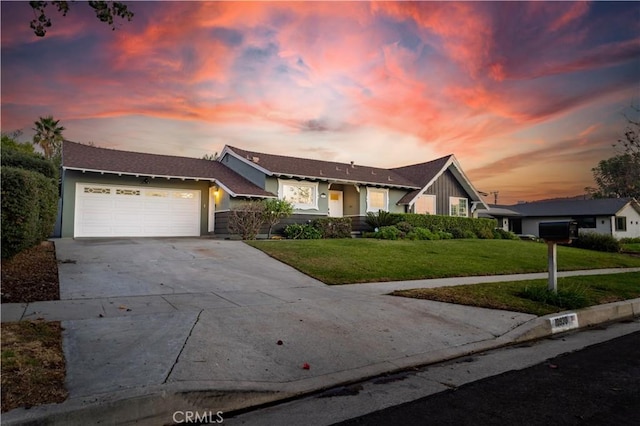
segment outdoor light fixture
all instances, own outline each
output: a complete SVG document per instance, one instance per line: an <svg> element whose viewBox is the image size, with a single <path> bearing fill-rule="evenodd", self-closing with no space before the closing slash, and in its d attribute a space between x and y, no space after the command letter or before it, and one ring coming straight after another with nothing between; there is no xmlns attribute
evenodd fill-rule
<svg viewBox="0 0 640 426"><path fill-rule="evenodd" d="M325 194L324 192L320 194L320 198L327 198L326 192Z"/></svg>
<svg viewBox="0 0 640 426"><path fill-rule="evenodd" d="M146 177L142 180L142 184L149 184L149 180L148 177Z"/></svg>

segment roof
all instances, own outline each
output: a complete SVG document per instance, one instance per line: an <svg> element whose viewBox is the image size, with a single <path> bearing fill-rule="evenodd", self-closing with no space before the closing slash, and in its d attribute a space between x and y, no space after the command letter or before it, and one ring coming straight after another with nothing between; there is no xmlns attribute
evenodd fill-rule
<svg viewBox="0 0 640 426"><path fill-rule="evenodd" d="M489 205L489 209L485 210L479 210L479 216L484 217L517 217L522 215L512 209L511 210L511 206Z"/></svg>
<svg viewBox="0 0 640 426"><path fill-rule="evenodd" d="M534 217L575 216L612 216L616 214L629 203L632 203L635 209L640 212L640 205L632 198L610 198L606 199L599 199L577 200L573 199L561 200L554 200L523 203L511 206L507 206L507 208L518 213L523 216Z"/></svg>
<svg viewBox="0 0 640 426"><path fill-rule="evenodd" d="M62 162L63 169L78 170L105 173L155 177L203 180L214 181L234 196L274 197L275 195L255 185L221 163L215 161L186 157L153 154L102 148L68 141L63 141Z"/></svg>
<svg viewBox="0 0 640 426"><path fill-rule="evenodd" d="M276 155L244 150L236 147L226 146L221 154L220 159L227 153L250 165L261 170L268 175L287 177L296 177L319 180L354 183L363 183L383 186L419 189L420 185L401 174L391 169L386 169L347 163L343 163Z"/></svg>

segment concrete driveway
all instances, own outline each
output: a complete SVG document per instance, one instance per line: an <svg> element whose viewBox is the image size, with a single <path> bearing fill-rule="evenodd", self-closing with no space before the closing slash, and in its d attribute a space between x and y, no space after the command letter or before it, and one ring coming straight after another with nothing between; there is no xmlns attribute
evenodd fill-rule
<svg viewBox="0 0 640 426"><path fill-rule="evenodd" d="M437 361L466 351L495 346L498 337L536 317L525 314L476 308L354 291L352 286L327 286L241 242L188 238L161 239L55 240L62 301L33 303L24 308L23 318L63 319L69 405L84 406L88 401L101 402L150 395L183 394L184 390L241 392L239 405L227 404L225 409L285 397L411 366ZM168 410L164 397L155 411ZM252 391L260 395L257 400L249 397ZM311 369L302 369L303 363L308 363Z"/></svg>

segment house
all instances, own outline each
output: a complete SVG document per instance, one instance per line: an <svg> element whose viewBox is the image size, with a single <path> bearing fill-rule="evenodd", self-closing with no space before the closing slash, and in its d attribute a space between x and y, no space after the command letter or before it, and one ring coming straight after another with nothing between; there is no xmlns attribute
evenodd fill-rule
<svg viewBox="0 0 640 426"><path fill-rule="evenodd" d="M379 211L425 213L471 217L476 216L479 208L487 208L453 155L420 164L390 169L261 153L225 146L217 161L107 149L65 141L62 154L61 237L174 236L226 235L231 209L248 199L285 198L294 204L294 214L288 221L302 223L321 217L348 217L352 219L354 230L364 229L366 213Z"/></svg>
<svg viewBox="0 0 640 426"><path fill-rule="evenodd" d="M633 238L640 237L640 203L631 198L611 198L609 199L561 199L521 203L510 206L499 206L491 205L487 211L483 211L480 216L495 217L502 228L521 235L533 235L538 236L538 226L540 222L548 221L575 220L578 224L579 232L593 232L611 235L616 238Z"/></svg>

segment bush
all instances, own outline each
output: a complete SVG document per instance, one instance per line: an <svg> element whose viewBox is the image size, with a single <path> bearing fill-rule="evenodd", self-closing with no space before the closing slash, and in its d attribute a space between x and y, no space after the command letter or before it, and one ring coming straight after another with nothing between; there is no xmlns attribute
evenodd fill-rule
<svg viewBox="0 0 640 426"><path fill-rule="evenodd" d="M468 235L465 231L471 231L476 237L489 239L493 238L493 231L497 225L496 219L472 218L434 215L414 214L392 214L397 220L407 222L415 227L421 227L426 228L434 232L443 231L451 233L457 238L468 238L462 235Z"/></svg>
<svg viewBox="0 0 640 426"><path fill-rule="evenodd" d="M50 236L56 219L58 190L55 181L33 171L10 167L2 167L2 258L11 257L20 252L39 243Z"/></svg>
<svg viewBox="0 0 640 426"><path fill-rule="evenodd" d="M639 244L640 242L640 238L623 238L619 240L621 244Z"/></svg>
<svg viewBox="0 0 640 426"><path fill-rule="evenodd" d="M350 238L352 230L352 222L350 218L346 217L341 217L339 218L333 217L324 218L313 220L313 226L320 231L322 238Z"/></svg>
<svg viewBox="0 0 640 426"><path fill-rule="evenodd" d="M578 239L572 242L572 246L585 249L607 252L620 252L621 248L621 243L611 235L588 232L580 233Z"/></svg>
<svg viewBox="0 0 640 426"><path fill-rule="evenodd" d="M302 225L300 224L292 224L285 227L284 232L285 236L289 239L321 239L322 235L321 231L315 227L309 224Z"/></svg>
<svg viewBox="0 0 640 426"><path fill-rule="evenodd" d="M413 225L408 222L404 221L399 221L395 226L400 230L406 233L408 233L414 230L415 228ZM425 229L427 228L422 228Z"/></svg>
<svg viewBox="0 0 640 426"><path fill-rule="evenodd" d="M239 235L244 240L251 240L256 239L264 220L264 203L257 201L250 201L238 206L230 211L228 229L230 233Z"/></svg>
<svg viewBox="0 0 640 426"><path fill-rule="evenodd" d="M514 233L509 231L505 231L505 230L501 228L497 228L493 230L493 235L494 239L502 239L519 240L518 236Z"/></svg>
<svg viewBox="0 0 640 426"><path fill-rule="evenodd" d="M394 214L381 210L376 213L368 212L365 219L365 223L373 229L380 228L387 226L392 226L399 222L401 219L400 215Z"/></svg>
<svg viewBox="0 0 640 426"><path fill-rule="evenodd" d="M285 200L272 198L264 201L263 221L268 224L268 238L271 238L272 229L276 225L283 219L292 215L293 211L293 204Z"/></svg>
<svg viewBox="0 0 640 426"><path fill-rule="evenodd" d="M416 240L436 240L440 239L438 235L433 233L429 230L425 228L419 227L415 227L405 235L407 239Z"/></svg>
<svg viewBox="0 0 640 426"><path fill-rule="evenodd" d="M398 229L397 227L392 225L393 226L384 226L380 228L376 233L376 238L388 240L394 240L401 239L405 238L406 234Z"/></svg>
<svg viewBox="0 0 640 426"><path fill-rule="evenodd" d="M58 172L54 164L50 161L38 154L31 154L11 149L3 149L1 153L1 165L29 170L39 173L49 178L58 178Z"/></svg>

